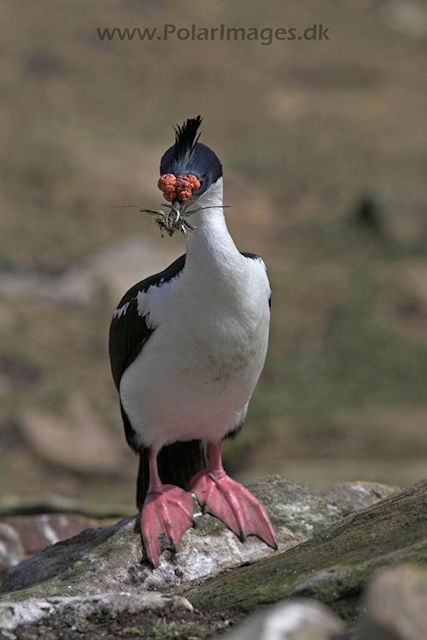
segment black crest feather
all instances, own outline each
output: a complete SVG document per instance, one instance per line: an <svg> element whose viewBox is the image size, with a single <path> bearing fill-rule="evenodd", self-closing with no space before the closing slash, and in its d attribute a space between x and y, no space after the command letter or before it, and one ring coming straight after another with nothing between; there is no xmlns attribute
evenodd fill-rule
<svg viewBox="0 0 427 640"><path fill-rule="evenodd" d="M175 160L182 160L185 156L190 157L200 137L200 133L197 135L198 130L202 122L202 118L199 114L196 118L190 119L183 123L181 128L178 124L174 128L176 136L175 139Z"/></svg>
<svg viewBox="0 0 427 640"><path fill-rule="evenodd" d="M192 174L205 182L204 192L222 176L222 169L221 162L213 151L205 145L199 142L200 135L198 132L203 118L200 116L184 121L183 125L174 127L175 133L175 142L164 154L160 163L160 175L168 174L172 174L176 176L187 174ZM201 195L202 191L197 195Z"/></svg>

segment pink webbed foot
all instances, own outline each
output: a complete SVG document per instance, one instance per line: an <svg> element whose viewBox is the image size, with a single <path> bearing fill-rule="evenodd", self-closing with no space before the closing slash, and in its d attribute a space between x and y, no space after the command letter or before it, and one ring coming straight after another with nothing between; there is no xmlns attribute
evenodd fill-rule
<svg viewBox="0 0 427 640"><path fill-rule="evenodd" d="M177 552L183 533L194 525L193 516L193 500L191 495L178 487L171 485L163 485L163 491L149 492L144 503L141 515L141 533L147 557L154 566L158 565L160 555L164 549L168 549Z"/></svg>
<svg viewBox="0 0 427 640"><path fill-rule="evenodd" d="M198 473L192 480L190 484L190 489L196 496L204 511L209 513L220 519L225 524L244 542L248 535L255 535L272 548L278 549L277 540L274 529L263 505L244 487L229 477L223 469L210 470L210 465L203 471Z"/></svg>

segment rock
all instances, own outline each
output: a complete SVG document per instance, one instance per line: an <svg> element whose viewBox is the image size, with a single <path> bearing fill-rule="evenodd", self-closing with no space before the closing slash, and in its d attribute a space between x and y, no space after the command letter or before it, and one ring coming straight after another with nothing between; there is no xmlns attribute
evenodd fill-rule
<svg viewBox="0 0 427 640"><path fill-rule="evenodd" d="M74 267L65 273L57 276L34 273L11 273L1 274L0 281L0 294L7 298L22 298L48 304L76 308L86 308L96 299L99 293L99 288L92 278L79 278L80 268Z"/></svg>
<svg viewBox="0 0 427 640"><path fill-rule="evenodd" d="M33 408L22 409L17 418L17 423L25 439L34 451L45 461L75 472L91 474L119 474L123 472L123 467L125 447L123 439L117 437L108 430L101 422L85 399L78 396L72 396L69 403L69 415L65 418L45 413Z"/></svg>
<svg viewBox="0 0 427 640"><path fill-rule="evenodd" d="M361 626L361 640L425 640L427 631L427 571L423 568L407 565L384 570L374 577L368 587L364 603L365 609Z"/></svg>
<svg viewBox="0 0 427 640"><path fill-rule="evenodd" d="M62 57L56 53L44 47L38 47L25 52L21 60L23 74L28 77L45 78L49 78L67 75L69 71L69 66L67 61Z"/></svg>
<svg viewBox="0 0 427 640"><path fill-rule="evenodd" d="M19 534L10 524L0 522L0 583L3 581L9 569L21 562L24 558L24 551Z"/></svg>
<svg viewBox="0 0 427 640"><path fill-rule="evenodd" d="M125 291L139 281L152 274L163 270L184 251L169 244L155 245L149 240L130 238L103 249L86 260L71 267L63 273L54 276L36 272L24 273L0 273L0 295L12 298L26 298L49 304L85 308L91 306L102 291L106 291L113 305L118 303Z"/></svg>
<svg viewBox="0 0 427 640"><path fill-rule="evenodd" d="M424 256L419 257L408 257L382 265L379 271L379 276L382 287L382 294L380 298L377 313L380 321L389 323L402 334L411 339L417 340L425 344L427 340L427 336L425 320L427 313L427 262Z"/></svg>
<svg viewBox="0 0 427 640"><path fill-rule="evenodd" d="M345 640L345 623L329 609L320 603L312 600L299 599L290 602L285 601L251 618L241 625L234 631L224 636L224 640L257 640L261 639L272 640Z"/></svg>
<svg viewBox="0 0 427 640"><path fill-rule="evenodd" d="M425 209L426 205L425 198L422 194L417 194L397 191L391 188L379 188L360 198L356 204L353 213L353 221L369 230L374 235L395 246L406 247L406 249L412 249L416 247L424 248L427 237L427 231L425 225Z"/></svg>
<svg viewBox="0 0 427 640"><path fill-rule="evenodd" d="M181 591L194 605L204 611L238 612L242 615L264 605L272 604L285 598L296 597L314 598L329 606L347 621L353 622L358 618L360 611L359 601L364 585L379 568L403 562L425 562L427 550L427 480L423 480L412 487L394 494L378 503L349 515L303 544L297 545L281 554L265 558L250 566L235 568L226 573Z"/></svg>
<svg viewBox="0 0 427 640"><path fill-rule="evenodd" d="M404 0L386 0L380 4L379 15L382 17L386 24L406 35L419 39L427 39L427 12L424 3Z"/></svg>
<svg viewBox="0 0 427 640"><path fill-rule="evenodd" d="M380 483L370 482L348 482L334 485L320 492L321 497L330 505L335 505L345 515L350 512L362 509L374 504L388 496L399 491L397 487L388 486Z"/></svg>
<svg viewBox="0 0 427 640"><path fill-rule="evenodd" d="M11 600L23 600L30 597L49 597L63 595L85 595L109 592L139 592L143 590L168 590L181 584L216 574L224 569L244 563L251 563L271 555L277 562L281 556L253 536L243 544L218 520L208 515L203 516L196 505L195 510L196 529L191 529L184 534L178 555L174 556L168 551L162 554L159 567L152 571L142 559L142 550L137 517L126 518L113 526L85 531L73 538L50 547L11 570L0 592L2 597ZM310 488L275 477L269 477L250 484L250 489L265 505L277 532L280 550L285 550L320 532L347 513L353 504L358 508L372 504L395 491L393 487L374 484L344 484L330 490L330 497L325 499L320 493Z"/></svg>
<svg viewBox="0 0 427 640"><path fill-rule="evenodd" d="M96 617L101 615L105 618L115 618L119 614L125 612L130 615L146 611L172 611L170 610L192 611L192 605L183 597L150 592L136 594L120 593L110 593L86 597L61 597L41 599L29 599L21 603L0 603L0 629L9 632L7 638L17 637L12 633L24 625L34 624L45 618L60 617L65 628L71 628L75 631L82 633L96 626Z"/></svg>
<svg viewBox="0 0 427 640"><path fill-rule="evenodd" d="M24 390L40 382L42 375L40 368L11 352L3 351L0 354L0 385L8 391L12 389Z"/></svg>
<svg viewBox="0 0 427 640"><path fill-rule="evenodd" d="M86 529L98 526L87 519L77 515L63 513L61 514L46 514L31 516L12 516L0 519L0 525L4 524L13 528L20 538L25 555L27 558L34 555L50 545L60 541L65 540L77 534ZM18 562L24 559L22 556Z"/></svg>
<svg viewBox="0 0 427 640"><path fill-rule="evenodd" d="M424 318L427 313L427 263L425 259L417 257L399 261L397 264L391 265L386 273L387 279L387 284L394 289L397 300L397 304L406 309L418 310Z"/></svg>
<svg viewBox="0 0 427 640"><path fill-rule="evenodd" d="M134 511L134 507L129 504L117 503L110 502L104 505L98 501L84 499L83 500L57 495L46 496L25 498L13 496L6 496L0 497L0 519L20 515L42 515L54 513L66 513L79 514L93 520L110 520L131 515Z"/></svg>
<svg viewBox="0 0 427 640"><path fill-rule="evenodd" d="M165 242L154 244L152 240L132 237L104 249L97 253L89 262L85 269L86 278L92 279L98 288L106 290L113 304L117 304L127 290L136 283L153 274L162 271L172 262L184 252L184 246Z"/></svg>

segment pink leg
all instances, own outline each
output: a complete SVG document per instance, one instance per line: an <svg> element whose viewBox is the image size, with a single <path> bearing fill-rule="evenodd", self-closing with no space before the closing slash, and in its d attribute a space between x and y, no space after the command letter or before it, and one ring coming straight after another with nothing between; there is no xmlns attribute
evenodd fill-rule
<svg viewBox="0 0 427 640"><path fill-rule="evenodd" d="M148 490L141 514L141 533L144 546L148 559L154 566L158 565L160 555L163 550L168 548L176 552L183 534L187 529L193 526L193 501L190 494L173 485L163 485L158 473L157 462L157 451L149 451L149 465L150 481Z"/></svg>
<svg viewBox="0 0 427 640"><path fill-rule="evenodd" d="M207 447L208 465L205 470L200 472L191 480L190 488L195 494L203 509L222 520L243 542L247 535L255 535L274 549L278 549L276 536L272 525L263 505L244 487L230 478L223 469L221 453L221 444L208 443Z"/></svg>

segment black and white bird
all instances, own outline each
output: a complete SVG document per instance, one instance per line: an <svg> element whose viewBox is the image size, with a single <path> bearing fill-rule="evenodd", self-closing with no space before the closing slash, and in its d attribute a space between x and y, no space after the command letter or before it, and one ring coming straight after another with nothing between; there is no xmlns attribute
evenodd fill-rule
<svg viewBox="0 0 427 640"><path fill-rule="evenodd" d="M229 477L222 468L221 441L241 428L247 412L248 404L264 365L268 342L271 292L264 262L254 254L239 252L227 228L224 215L222 165L213 150L197 141L201 116L188 120L176 130L175 144L166 151L160 163L160 174L170 180L169 200L182 219L191 221L192 229L186 233L186 252L165 270L138 283L125 294L114 313L110 331L110 355L113 378L120 395L120 403L127 442L140 456L137 490L137 502L141 512L141 534L148 559L155 567L164 548L176 551L183 533L193 525L192 491L205 510L219 518L243 540L249 535L256 535L273 548L277 548L275 532L263 506L249 491ZM187 178L187 191L174 191L174 179Z"/></svg>

